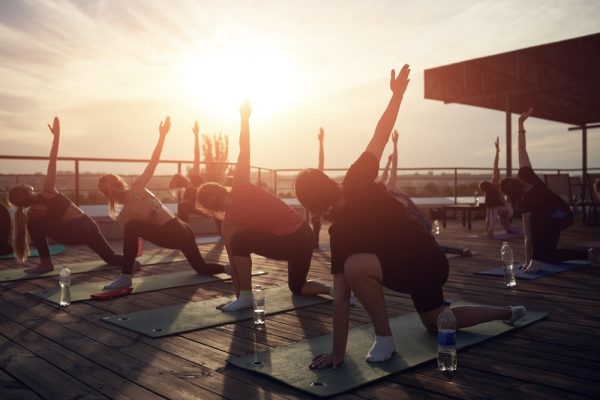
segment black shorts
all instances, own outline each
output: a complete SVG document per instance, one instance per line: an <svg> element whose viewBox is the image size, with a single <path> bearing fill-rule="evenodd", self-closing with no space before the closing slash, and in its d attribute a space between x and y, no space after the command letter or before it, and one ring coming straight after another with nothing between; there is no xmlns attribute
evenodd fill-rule
<svg viewBox="0 0 600 400"><path fill-rule="evenodd" d="M392 290L403 293L410 294L413 300L417 312L422 313L430 311L442 306L444 299L442 287L448 278L449 272L449 267L447 259L441 250L439 254L432 255L426 264L420 261L418 266L415 264L408 264L404 258L400 255L377 255L380 261L383 274L383 285Z"/></svg>

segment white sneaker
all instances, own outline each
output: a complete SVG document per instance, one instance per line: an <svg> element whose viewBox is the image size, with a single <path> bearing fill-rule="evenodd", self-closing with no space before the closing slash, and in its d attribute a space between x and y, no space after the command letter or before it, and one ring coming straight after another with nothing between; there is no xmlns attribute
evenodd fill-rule
<svg viewBox="0 0 600 400"><path fill-rule="evenodd" d="M113 282L109 284L104 286L103 290L111 290L123 288L127 287L131 287L132 283L132 276L130 275L124 274L120 274Z"/></svg>
<svg viewBox="0 0 600 400"><path fill-rule="evenodd" d="M527 313L527 309L523 306L509 306L510 309L512 314L511 319L502 321L508 324L514 324L516 321L525 317Z"/></svg>

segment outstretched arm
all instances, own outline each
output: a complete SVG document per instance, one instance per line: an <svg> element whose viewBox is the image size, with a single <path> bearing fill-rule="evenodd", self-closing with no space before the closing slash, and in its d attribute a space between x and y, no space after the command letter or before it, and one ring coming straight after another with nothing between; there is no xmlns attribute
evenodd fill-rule
<svg viewBox="0 0 600 400"><path fill-rule="evenodd" d="M136 187L140 188L146 186L152 177L158 164L163 147L166 136L171 126L170 117L166 117L165 121L160 123L159 128L159 138L153 153L150 161L146 167L143 173L132 183L132 187Z"/></svg>
<svg viewBox="0 0 600 400"><path fill-rule="evenodd" d="M323 171L324 169L324 147L323 143L324 135L324 131L322 127L321 127L318 135L319 145L319 155L318 170Z"/></svg>
<svg viewBox="0 0 600 400"><path fill-rule="evenodd" d="M55 187L56 179L58 148L59 150L60 128L60 123L58 117L54 117L53 124L51 127L48 123L48 127L53 136L53 140L51 150L49 156L49 160L46 177L45 176L43 187L43 191L52 193L56 193L58 192Z"/></svg>
<svg viewBox="0 0 600 400"><path fill-rule="evenodd" d="M251 112L251 106L249 102L245 101L240 108L241 123L240 138L240 148L233 179L233 184L246 184L250 182L250 142L249 123L249 119Z"/></svg>
<svg viewBox="0 0 600 400"><path fill-rule="evenodd" d="M500 182L500 176L498 164L499 160L499 139L497 136L495 143L495 155L493 167L493 171L492 175L491 182L494 185L498 185Z"/></svg>
<svg viewBox="0 0 600 400"><path fill-rule="evenodd" d="M380 160L394 125L396 121L401 102L405 91L410 80L408 78L410 72L409 65L406 63L396 77L395 69L391 71L390 84L390 88L392 91L392 96L386 109L379 120L372 138L367 147L366 151L371 153L376 156L377 160Z"/></svg>
<svg viewBox="0 0 600 400"><path fill-rule="evenodd" d="M397 130L394 130L392 135L393 149L391 169L390 173L390 177L387 183L387 190L393 190L396 188L397 174L397 165L398 157L397 144L399 136Z"/></svg>
<svg viewBox="0 0 600 400"><path fill-rule="evenodd" d="M195 121L194 125L192 129L194 136L194 156L192 170L192 175L200 176L200 156L199 133L199 126L198 121Z"/></svg>
<svg viewBox="0 0 600 400"><path fill-rule="evenodd" d="M383 185L387 185L388 178L393 156L389 154L387 162L382 175L379 181L379 182L385 184Z"/></svg>
<svg viewBox="0 0 600 400"><path fill-rule="evenodd" d="M522 113L518 121L519 130L518 135L518 144L519 166L520 168L525 167L531 167L531 163L526 149L526 140L524 124L528 117L532 115L533 111L533 106L527 111Z"/></svg>

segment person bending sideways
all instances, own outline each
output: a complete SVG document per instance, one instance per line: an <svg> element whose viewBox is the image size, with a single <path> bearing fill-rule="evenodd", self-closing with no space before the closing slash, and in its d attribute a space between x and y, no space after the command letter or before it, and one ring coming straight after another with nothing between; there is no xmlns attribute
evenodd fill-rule
<svg viewBox="0 0 600 400"><path fill-rule="evenodd" d="M367 362L381 362L390 359L395 351L393 333L390 328L383 291L384 287L403 293L409 293L425 327L430 330L436 330L436 319L442 308L444 298L442 288L448 276L448 261L430 233L423 229L415 219L410 217L405 207L391 196L384 185L376 181L381 157L396 120L405 90L409 82L409 66L405 65L398 74L391 70L390 85L392 96L365 150L349 169L340 187L321 171L310 169L301 172L295 182L296 193L301 203L312 212L327 212L333 220L329 230L331 245L331 269L334 281L333 343L331 352L317 355L310 364L310 368L320 369L330 367L336 368L344 359L347 344L349 325L349 298L351 289L366 309L375 330L375 340L366 357ZM453 308L459 328L473 325L492 320L516 321L527 313L524 307L458 306Z"/></svg>

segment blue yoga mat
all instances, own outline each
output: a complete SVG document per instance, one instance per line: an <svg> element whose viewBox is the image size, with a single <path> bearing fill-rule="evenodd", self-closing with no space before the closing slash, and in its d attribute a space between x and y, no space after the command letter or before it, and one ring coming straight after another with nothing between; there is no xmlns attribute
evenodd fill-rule
<svg viewBox="0 0 600 400"><path fill-rule="evenodd" d="M568 260L564 262L556 264L544 263L541 271L532 273L528 273L524 272L520 269L515 269L515 276L518 278L528 280L533 280L552 275L579 267L591 264L593 262L586 260ZM477 272L474 274L483 275L504 276L504 268L502 266L483 271Z"/></svg>
<svg viewBox="0 0 600 400"><path fill-rule="evenodd" d="M54 244L49 246L50 251L50 255L57 255L65 251L66 247L62 245L58 244ZM39 257L38 249L32 248L31 247L29 257ZM9 259L13 259L15 258L13 253L11 253L6 255L0 256L0 260Z"/></svg>

